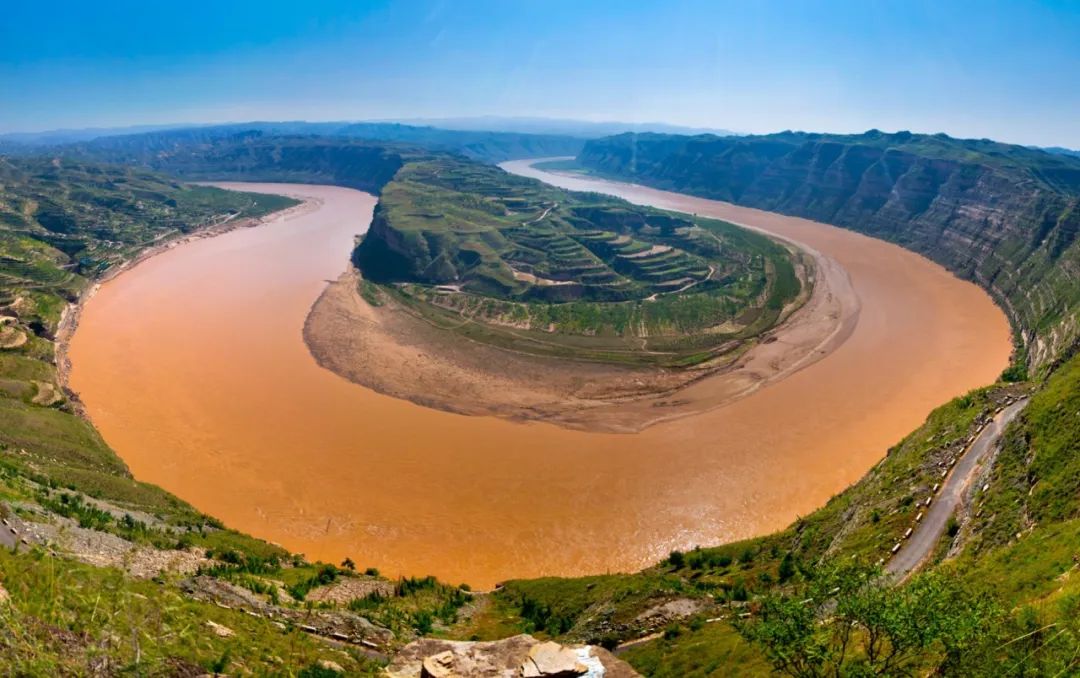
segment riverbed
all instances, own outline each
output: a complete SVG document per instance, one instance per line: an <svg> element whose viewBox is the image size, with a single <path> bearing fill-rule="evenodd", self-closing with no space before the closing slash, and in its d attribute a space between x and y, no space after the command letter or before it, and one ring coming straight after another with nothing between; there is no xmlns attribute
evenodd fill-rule
<svg viewBox="0 0 1080 678"><path fill-rule="evenodd" d="M588 433L550 425L442 412L367 390L318 366L302 340L305 317L322 291L346 269L354 237L368 228L375 198L346 188L240 183L243 190L290 194L313 200L317 209L169 249L104 284L86 304L70 347L71 387L79 393L94 424L140 479L157 483L226 523L315 558L377 567L386 574L429 574L483 588L506 578L632 570L656 561L672 549L719 543L781 528L856 480L934 407L969 389L990 383L1006 365L1010 350L1007 320L985 293L922 257L890 244L823 224L629 185L543 174L545 180L575 188L621 193L637 202L724 218L761 228L820 251L846 269L862 306L855 326L843 344L818 361L732 404L630 434ZM512 172L539 172L515 162Z"/></svg>

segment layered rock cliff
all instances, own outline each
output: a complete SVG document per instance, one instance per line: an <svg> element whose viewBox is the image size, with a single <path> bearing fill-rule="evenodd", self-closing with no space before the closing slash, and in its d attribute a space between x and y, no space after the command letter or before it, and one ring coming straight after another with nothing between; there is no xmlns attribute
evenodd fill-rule
<svg viewBox="0 0 1080 678"><path fill-rule="evenodd" d="M659 187L835 224L896 242L936 260L958 275L981 284L1005 307L1021 336L1031 366L1043 369L1074 348L1080 336L1080 210L1080 159L984 140L958 140L942 135L889 134L873 131L860 135L826 135L789 132L765 136L733 137L626 134L588 142L577 160L596 172Z"/></svg>

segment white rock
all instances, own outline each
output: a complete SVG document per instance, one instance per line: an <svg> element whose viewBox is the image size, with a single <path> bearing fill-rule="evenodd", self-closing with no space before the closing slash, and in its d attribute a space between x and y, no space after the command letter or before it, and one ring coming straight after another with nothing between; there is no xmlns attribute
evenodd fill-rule
<svg viewBox="0 0 1080 678"><path fill-rule="evenodd" d="M225 638L235 636L235 632L231 629L223 625L217 623L211 620L207 620L206 623L213 631L217 636Z"/></svg>

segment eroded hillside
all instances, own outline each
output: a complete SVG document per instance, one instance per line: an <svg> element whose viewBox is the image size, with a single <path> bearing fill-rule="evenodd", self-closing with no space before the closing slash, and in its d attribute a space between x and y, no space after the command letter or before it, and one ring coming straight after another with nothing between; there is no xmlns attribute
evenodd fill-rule
<svg viewBox="0 0 1080 678"><path fill-rule="evenodd" d="M991 292L1006 309L1022 334L1032 367L1043 369L1068 352L1080 336L1080 207L1080 162L1076 158L985 140L957 140L944 135L887 134L875 131L850 136L794 133L744 137L685 136L628 134L588 142L578 160L590 170L665 188L840 225L902 244L943 264L959 276L972 279Z"/></svg>

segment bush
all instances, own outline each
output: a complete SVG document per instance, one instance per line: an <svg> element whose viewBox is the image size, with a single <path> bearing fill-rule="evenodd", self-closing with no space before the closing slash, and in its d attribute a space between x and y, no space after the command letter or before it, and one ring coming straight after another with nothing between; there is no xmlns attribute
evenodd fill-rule
<svg viewBox="0 0 1080 678"><path fill-rule="evenodd" d="M420 635L427 635L432 632L434 619L432 613L425 610L414 613L413 618L413 626Z"/></svg>
<svg viewBox="0 0 1080 678"><path fill-rule="evenodd" d="M686 560L685 555L682 551L676 550L672 550L669 555L667 560L670 566L676 569L682 569L685 565Z"/></svg>
<svg viewBox="0 0 1080 678"><path fill-rule="evenodd" d="M749 599L749 594L744 582L740 580L735 584L730 593L731 599L735 601L744 602Z"/></svg>
<svg viewBox="0 0 1080 678"><path fill-rule="evenodd" d="M955 538L959 532L960 526L955 517L950 517L947 523L946 529L947 535L951 538Z"/></svg>
<svg viewBox="0 0 1080 678"><path fill-rule="evenodd" d="M778 578L781 583L785 583L793 577L796 571L794 563L794 559L791 552L787 552L781 562L778 571Z"/></svg>
<svg viewBox="0 0 1080 678"><path fill-rule="evenodd" d="M422 578L410 577L400 579L395 586L395 595L399 597L405 597L420 591L429 590L437 588L438 584L437 580L432 576L428 576Z"/></svg>
<svg viewBox="0 0 1080 678"><path fill-rule="evenodd" d="M1000 380L1007 383L1013 383L1027 381L1029 377L1026 365L1019 363L1015 363L1004 370L1000 376Z"/></svg>

